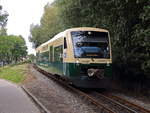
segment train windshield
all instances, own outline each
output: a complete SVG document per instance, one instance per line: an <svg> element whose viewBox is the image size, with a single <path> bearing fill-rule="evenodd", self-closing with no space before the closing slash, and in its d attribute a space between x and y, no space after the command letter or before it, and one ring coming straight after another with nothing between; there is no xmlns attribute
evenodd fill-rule
<svg viewBox="0 0 150 113"><path fill-rule="evenodd" d="M109 42L108 33L106 32L90 31L75 31L71 32L71 34L73 43L74 51L75 58L110 58Z"/></svg>

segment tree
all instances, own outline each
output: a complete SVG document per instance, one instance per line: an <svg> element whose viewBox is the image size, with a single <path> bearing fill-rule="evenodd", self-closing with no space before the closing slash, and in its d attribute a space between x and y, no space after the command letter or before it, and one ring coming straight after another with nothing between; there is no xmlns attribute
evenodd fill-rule
<svg viewBox="0 0 150 113"><path fill-rule="evenodd" d="M40 45L42 41L43 37L42 39L41 31L41 27L38 25L33 25L33 23L30 27L30 31L31 33L29 37L29 40L33 43L33 47L36 47Z"/></svg>
<svg viewBox="0 0 150 113"><path fill-rule="evenodd" d="M33 41L34 47L36 47L50 39L59 32L63 30L62 29L59 19L60 19L58 16L58 8L53 4L54 5L48 4L47 4L44 9L44 13L41 19L41 24L39 25L33 25L33 23L30 27L31 36L30 34L29 39L32 43Z"/></svg>
<svg viewBox="0 0 150 113"><path fill-rule="evenodd" d="M0 6L0 35L6 35L6 29L5 26L6 28L8 14L7 12L3 12L2 10L2 6Z"/></svg>
<svg viewBox="0 0 150 113"><path fill-rule="evenodd" d="M150 74L149 76L150 70L150 58L149 60L150 56L150 29L149 25L150 21L150 1L148 4L143 7L143 12L139 15L139 19L140 19L139 23L135 25L134 30L134 32L132 36L133 39L132 42L134 48L132 50L132 54L136 55L137 56L136 60L137 59L139 63L139 69L138 67L136 71L139 72L139 70L141 71L150 78Z"/></svg>
<svg viewBox="0 0 150 113"><path fill-rule="evenodd" d="M18 62L18 61L22 60L22 58L26 57L27 53L27 47L26 47L24 39L20 36L16 36L10 35L12 36L0 36L0 62L3 62L5 64L9 64L14 62Z"/></svg>

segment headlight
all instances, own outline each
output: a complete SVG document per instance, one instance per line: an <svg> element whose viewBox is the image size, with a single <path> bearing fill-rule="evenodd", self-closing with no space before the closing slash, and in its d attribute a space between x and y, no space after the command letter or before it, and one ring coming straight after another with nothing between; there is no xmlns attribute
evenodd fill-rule
<svg viewBox="0 0 150 113"><path fill-rule="evenodd" d="M88 68L87 73L89 77L95 76L99 78L100 79L104 78L104 69L89 69Z"/></svg>
<svg viewBox="0 0 150 113"><path fill-rule="evenodd" d="M94 71L93 69L88 69L88 71L87 72L89 77L93 76L95 72Z"/></svg>
<svg viewBox="0 0 150 113"><path fill-rule="evenodd" d="M79 63L79 60L76 60L76 63Z"/></svg>
<svg viewBox="0 0 150 113"><path fill-rule="evenodd" d="M108 61L106 66L110 66L110 63Z"/></svg>

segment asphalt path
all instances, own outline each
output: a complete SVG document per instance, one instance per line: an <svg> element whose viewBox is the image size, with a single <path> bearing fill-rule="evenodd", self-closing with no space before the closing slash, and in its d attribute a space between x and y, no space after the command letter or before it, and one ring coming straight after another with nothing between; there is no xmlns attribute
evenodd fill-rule
<svg viewBox="0 0 150 113"><path fill-rule="evenodd" d="M0 113L40 113L40 112L33 102L31 100L21 88L17 85L9 82L5 80L0 79Z"/></svg>

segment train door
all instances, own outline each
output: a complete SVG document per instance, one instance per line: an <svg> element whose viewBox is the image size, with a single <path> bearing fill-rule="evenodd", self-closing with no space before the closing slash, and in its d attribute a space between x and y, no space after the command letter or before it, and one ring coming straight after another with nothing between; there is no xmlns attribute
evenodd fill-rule
<svg viewBox="0 0 150 113"><path fill-rule="evenodd" d="M66 37L64 37L63 43L64 41L63 48L63 75L67 75L67 71L66 73L67 69L66 59L67 57L67 44Z"/></svg>
<svg viewBox="0 0 150 113"><path fill-rule="evenodd" d="M62 56L63 52L63 45L59 45L55 47L54 48L54 65L55 69L54 70L56 74L62 75L63 73L63 56L62 58L63 54Z"/></svg>

